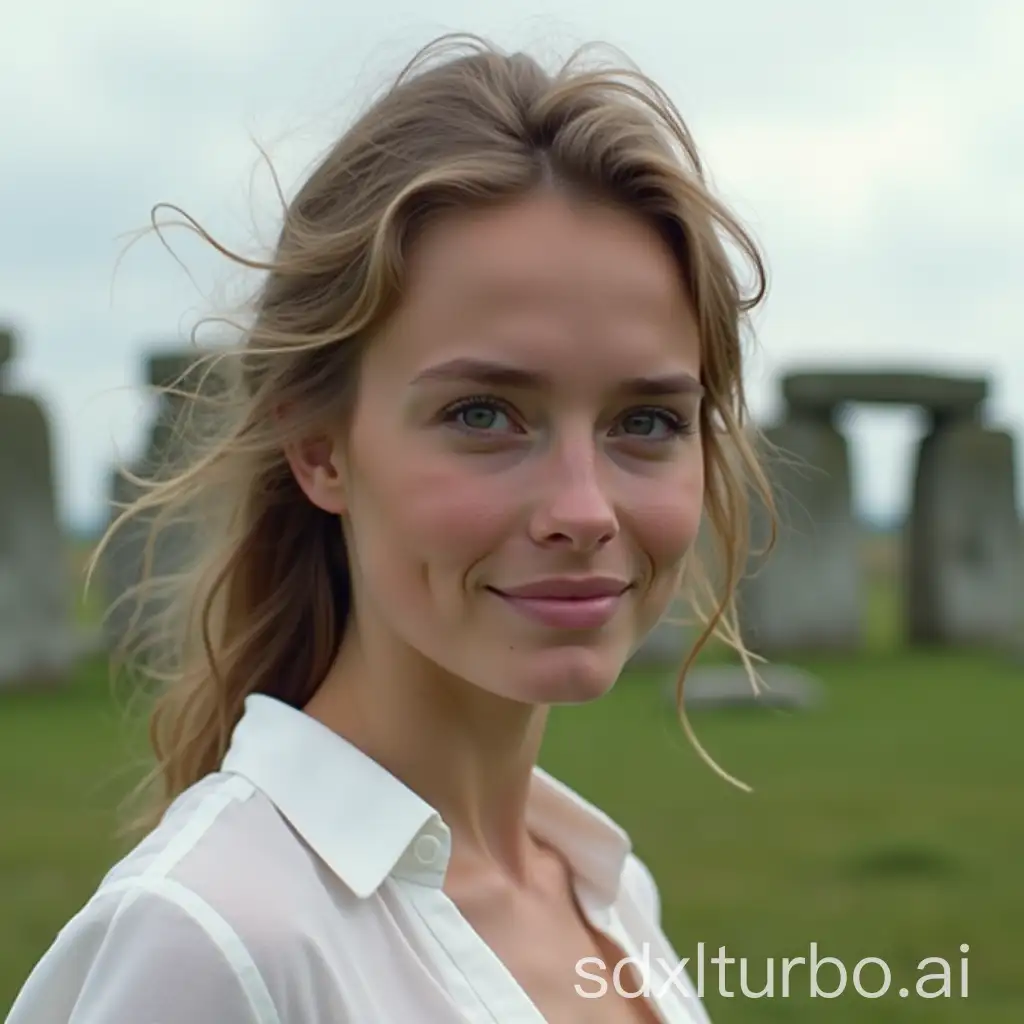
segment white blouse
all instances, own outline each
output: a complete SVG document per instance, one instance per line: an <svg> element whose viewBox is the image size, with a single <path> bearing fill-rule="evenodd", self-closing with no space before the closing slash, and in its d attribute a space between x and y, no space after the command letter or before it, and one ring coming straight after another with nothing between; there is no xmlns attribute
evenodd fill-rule
<svg viewBox="0 0 1024 1024"><path fill-rule="evenodd" d="M155 830L113 867L83 908L66 925L28 978L6 1024L406 1024L545 1024L536 1006L442 890L450 847L450 832L436 811L377 763L310 716L266 695L249 696L221 770L181 794ZM567 858L581 908L591 923L634 957L650 953L652 1004L666 1024L709 1024L696 992L679 963L660 927L659 891L622 830L600 811L538 767L528 808L530 830ZM595 992L596 982L581 974L580 992ZM581 1020L587 1017L587 997L581 994Z"/></svg>

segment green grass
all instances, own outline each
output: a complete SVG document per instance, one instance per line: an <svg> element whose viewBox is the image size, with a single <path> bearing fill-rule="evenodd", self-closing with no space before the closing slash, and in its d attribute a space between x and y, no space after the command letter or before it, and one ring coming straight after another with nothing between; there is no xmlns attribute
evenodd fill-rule
<svg viewBox="0 0 1024 1024"><path fill-rule="evenodd" d="M625 677L605 701L555 712L541 762L623 822L661 884L665 926L681 956L694 956L701 941L711 957L719 946L750 963L749 985L763 988L767 958L807 956L811 941L852 968L861 957L882 957L894 972L891 995L870 1002L851 991L834 1000L810 999L807 967L794 969L789 998L723 998L717 993L717 967L708 965L706 1001L715 1024L745 1021L1018 1024L1024 1016L1024 888L1020 868L1024 845L1024 758L1018 733L1024 717L1024 670L986 656L907 654L879 640L865 657L803 663L824 681L823 705L801 713L743 710L692 713L697 736L720 765L755 788L742 794L701 763L678 726L661 679ZM114 838L115 808L135 776L140 735L111 700L104 666L94 662L67 693L8 693L0 701L0 1013L5 1011L31 967L122 850ZM943 956L956 966L954 998L930 1000L895 995L902 984L913 989L918 961ZM959 944L969 943L969 996L959 999ZM872 612L880 628L891 620L882 599ZM835 970L821 969L822 986L834 985ZM738 992L738 968L732 966L726 984ZM864 974L864 984L875 985L878 972Z"/></svg>
<svg viewBox="0 0 1024 1024"><path fill-rule="evenodd" d="M985 657L881 654L871 658L807 665L825 681L826 699L820 708L800 713L740 710L690 715L700 741L721 766L754 787L754 794L739 792L703 766L676 728L655 681L639 679L621 686L608 701L554 715L545 763L624 823L661 884L667 930L681 956L695 957L702 941L710 958L723 945L728 956L748 958L750 989L764 988L768 958L808 956L811 942L852 968L862 957L882 957L893 971L892 995L870 1002L852 992L833 1000L810 999L807 968L794 969L789 998L720 998L716 965L707 966L706 999L714 1024L751 1021L993 1022L1024 1020L1024 887L1019 868L1024 847L1024 758L1018 732L1024 709L1024 671ZM946 957L959 970L960 943L969 944L969 997L934 1000L897 996L901 985L914 990L917 963L927 957ZM726 989L738 992L738 967L728 968ZM831 989L838 975L822 969L821 986ZM864 973L864 987L874 987L881 975Z"/></svg>
<svg viewBox="0 0 1024 1024"><path fill-rule="evenodd" d="M5 1012L33 961L53 939L58 929L96 885L118 850L112 836L117 826L116 807L138 776L139 730L126 728L123 711L111 701L105 664L97 662L84 666L74 686L61 693L20 691L0 695L0 905L0 1012Z"/></svg>

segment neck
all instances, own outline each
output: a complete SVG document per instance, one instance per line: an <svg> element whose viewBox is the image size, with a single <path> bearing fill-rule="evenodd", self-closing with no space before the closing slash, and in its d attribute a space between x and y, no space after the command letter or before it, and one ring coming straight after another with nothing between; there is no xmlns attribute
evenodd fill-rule
<svg viewBox="0 0 1024 1024"><path fill-rule="evenodd" d="M304 710L365 752L436 809L452 832L452 870L492 869L519 882L526 882L534 846L526 826L526 804L547 718L547 708L508 701L450 675L393 639L372 644L352 636L347 637L329 674Z"/></svg>

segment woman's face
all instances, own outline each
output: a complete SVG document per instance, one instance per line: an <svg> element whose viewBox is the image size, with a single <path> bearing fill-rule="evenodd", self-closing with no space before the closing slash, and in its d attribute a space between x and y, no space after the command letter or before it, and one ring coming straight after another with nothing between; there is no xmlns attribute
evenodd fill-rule
<svg viewBox="0 0 1024 1024"><path fill-rule="evenodd" d="M332 448L338 484L335 497L313 498L345 516L360 629L367 641L395 646L450 676L514 701L544 704L587 701L609 691L627 660L675 596L684 558L697 537L704 492L702 441L698 433L700 350L696 314L670 251L650 227L622 212L545 193L504 209L456 217L427 230L411 255L407 290L399 313L366 353L351 429Z"/></svg>

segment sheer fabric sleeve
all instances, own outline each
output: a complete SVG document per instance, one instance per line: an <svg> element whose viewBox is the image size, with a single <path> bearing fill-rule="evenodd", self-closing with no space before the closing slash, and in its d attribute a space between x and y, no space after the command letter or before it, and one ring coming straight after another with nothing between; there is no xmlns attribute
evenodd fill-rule
<svg viewBox="0 0 1024 1024"><path fill-rule="evenodd" d="M227 923L208 904L189 890L163 879L161 886L130 886L113 893L98 893L62 930L27 979L12 1008L6 1024L281 1024L273 1002L242 942Z"/></svg>

